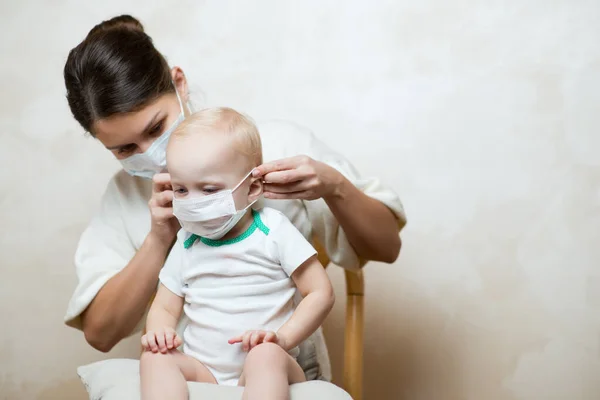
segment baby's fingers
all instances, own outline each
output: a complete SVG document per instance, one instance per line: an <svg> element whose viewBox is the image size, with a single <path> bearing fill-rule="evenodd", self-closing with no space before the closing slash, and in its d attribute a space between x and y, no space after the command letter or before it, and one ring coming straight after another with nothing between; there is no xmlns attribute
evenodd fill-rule
<svg viewBox="0 0 600 400"><path fill-rule="evenodd" d="M256 332L252 333L250 341L250 349L254 348L256 346L260 343L261 343L265 333L262 331L254 331Z"/></svg>
<svg viewBox="0 0 600 400"><path fill-rule="evenodd" d="M248 352L250 349L250 342L253 331L247 331L243 336L242 345L243 351Z"/></svg>
<svg viewBox="0 0 600 400"><path fill-rule="evenodd" d="M169 351L170 350L174 348L174 339L175 333L173 332L168 331L166 332L165 333L165 341L166 347Z"/></svg>
<svg viewBox="0 0 600 400"><path fill-rule="evenodd" d="M269 342L276 343L277 343L277 336L275 332L270 331L266 333L264 338L263 341L265 343Z"/></svg>
<svg viewBox="0 0 600 400"><path fill-rule="evenodd" d="M160 333L156 334L156 339L159 349L161 353L166 353L167 351L166 340L165 335L166 337L166 333L164 332L158 332Z"/></svg>
<svg viewBox="0 0 600 400"><path fill-rule="evenodd" d="M144 351L150 350L148 342L147 335L143 335L141 339L141 344Z"/></svg>
<svg viewBox="0 0 600 400"><path fill-rule="evenodd" d="M228 343L231 344L241 343L243 340L243 336L245 335L240 335L238 336L237 336L228 340Z"/></svg>
<svg viewBox="0 0 600 400"><path fill-rule="evenodd" d="M173 342L175 349L183 344L183 340L176 334Z"/></svg>
<svg viewBox="0 0 600 400"><path fill-rule="evenodd" d="M150 331L145 335L146 337L148 346L150 350L154 353L158 352L158 346L156 340L156 336L154 332Z"/></svg>

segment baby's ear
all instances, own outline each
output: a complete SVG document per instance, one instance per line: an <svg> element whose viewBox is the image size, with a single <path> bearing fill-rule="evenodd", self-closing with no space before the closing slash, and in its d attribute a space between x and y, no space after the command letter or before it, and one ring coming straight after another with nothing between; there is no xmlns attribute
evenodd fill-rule
<svg viewBox="0 0 600 400"><path fill-rule="evenodd" d="M249 189L248 198L249 202L253 202L261 196L263 192L263 183L261 177L251 177L251 183Z"/></svg>

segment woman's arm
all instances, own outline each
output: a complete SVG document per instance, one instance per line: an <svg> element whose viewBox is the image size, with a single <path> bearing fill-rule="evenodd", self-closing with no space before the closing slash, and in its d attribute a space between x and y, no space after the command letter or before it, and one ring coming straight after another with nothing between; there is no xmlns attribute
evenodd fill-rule
<svg viewBox="0 0 600 400"><path fill-rule="evenodd" d="M306 156L297 156L264 164L256 169L254 176L263 176L265 197L271 199L291 199L312 200L323 198L338 221L359 258L390 263L396 260L400 252L401 242L399 235L400 225L398 220L388 207L379 201L368 196L361 191L337 170L329 165Z"/></svg>
<svg viewBox="0 0 600 400"><path fill-rule="evenodd" d="M83 331L86 339L90 345L103 352L108 352L122 339L131 333L142 317L157 287L158 276L170 249L170 244L151 233L146 238L139 250L125 268L111 278L100 290L86 310L81 315Z"/></svg>
<svg viewBox="0 0 600 400"><path fill-rule="evenodd" d="M148 306L150 300L157 287L159 273L175 241L177 232L180 228L178 221L173 217L171 205L173 194L168 173L164 173L153 176L153 192L149 204L151 219L151 228L143 243L127 265L107 281L81 315L81 327L89 344L100 351L107 352L121 340L132 332L139 322ZM118 231L113 232L109 230L103 233L113 235L113 240L127 240L126 238L116 239ZM99 248L104 252L110 255L112 248Z"/></svg>
<svg viewBox="0 0 600 400"><path fill-rule="evenodd" d="M334 170L331 175L338 174L337 179L339 183L334 184L334 190L329 194L323 197L332 212L345 232L349 242L361 259L392 263L398 258L401 248L401 240L399 234L399 225L396 217L389 208L379 201L366 195L338 172ZM334 169L326 165L324 167Z"/></svg>

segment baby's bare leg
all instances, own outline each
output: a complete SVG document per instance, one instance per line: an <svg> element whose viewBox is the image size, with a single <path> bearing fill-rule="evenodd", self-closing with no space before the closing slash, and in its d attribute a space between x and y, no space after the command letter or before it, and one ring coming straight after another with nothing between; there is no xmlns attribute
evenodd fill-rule
<svg viewBox="0 0 600 400"><path fill-rule="evenodd" d="M146 351L141 355L140 362L141 396L142 400L187 399L188 395L187 381L215 383L217 382L209 370L200 362L192 357L182 353L174 349L165 354Z"/></svg>
<svg viewBox="0 0 600 400"><path fill-rule="evenodd" d="M239 382L239 386L245 386L243 397L244 400L267 400L274 399L278 400L289 399L289 384L302 382L306 380L303 370L293 358L284 350L278 345L271 343L263 343L253 348L248 354L245 363L242 375Z"/></svg>

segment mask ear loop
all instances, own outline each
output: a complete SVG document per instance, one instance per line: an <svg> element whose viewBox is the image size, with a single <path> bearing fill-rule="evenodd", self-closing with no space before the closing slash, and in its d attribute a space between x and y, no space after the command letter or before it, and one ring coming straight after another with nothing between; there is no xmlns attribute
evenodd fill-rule
<svg viewBox="0 0 600 400"><path fill-rule="evenodd" d="M184 117L185 117L185 114L182 101L174 81L172 81L180 107L181 112L180 115ZM191 108L190 111L191 113Z"/></svg>
<svg viewBox="0 0 600 400"><path fill-rule="evenodd" d="M248 178L249 177L251 176L254 169L252 169L236 186L232 189L231 193L235 192ZM262 197L262 192L254 201L249 204L242 210L239 210L243 212L244 212L253 205Z"/></svg>
<svg viewBox="0 0 600 400"><path fill-rule="evenodd" d="M253 171L252 169L231 191L232 193L236 191L251 175Z"/></svg>

